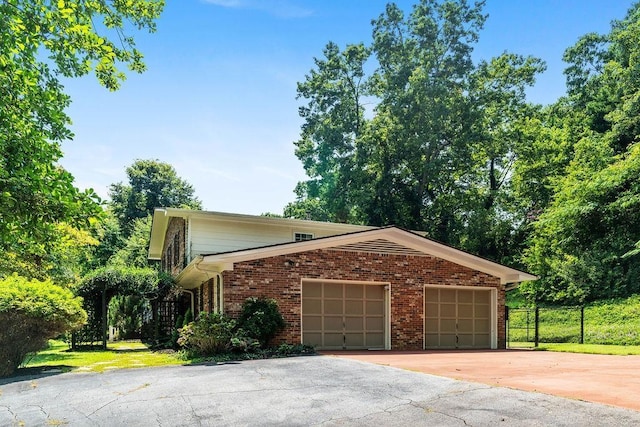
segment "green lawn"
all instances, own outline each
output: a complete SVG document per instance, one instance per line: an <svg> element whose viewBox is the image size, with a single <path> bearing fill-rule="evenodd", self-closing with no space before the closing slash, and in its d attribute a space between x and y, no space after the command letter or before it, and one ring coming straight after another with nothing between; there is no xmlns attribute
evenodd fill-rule
<svg viewBox="0 0 640 427"><path fill-rule="evenodd" d="M640 346L609 345L589 344L565 343L540 343L538 348L535 350L577 353L594 354L617 355L640 355ZM530 342L513 342L509 344L509 348L534 348L534 343Z"/></svg>
<svg viewBox="0 0 640 427"><path fill-rule="evenodd" d="M107 350L95 350L71 351L65 342L52 340L49 344L49 348L38 353L29 360L24 367L29 369L34 368L55 367L64 371L87 372L102 372L113 369L147 367L186 364L173 353L151 351L146 345L137 341L128 341L109 343Z"/></svg>

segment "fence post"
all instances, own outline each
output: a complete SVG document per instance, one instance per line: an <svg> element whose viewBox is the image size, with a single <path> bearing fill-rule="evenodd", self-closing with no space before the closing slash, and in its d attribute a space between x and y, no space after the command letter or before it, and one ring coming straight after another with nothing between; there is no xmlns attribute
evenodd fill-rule
<svg viewBox="0 0 640 427"><path fill-rule="evenodd" d="M505 306L505 326L506 338L505 347L509 347L510 338L510 334L509 327L510 327L509 320L509 306Z"/></svg>
<svg viewBox="0 0 640 427"><path fill-rule="evenodd" d="M534 347L538 348L539 342L539 308L537 305L535 308L535 330Z"/></svg>
<svg viewBox="0 0 640 427"><path fill-rule="evenodd" d="M581 319L580 338L580 344L584 344L584 315L585 307L583 306L581 306Z"/></svg>

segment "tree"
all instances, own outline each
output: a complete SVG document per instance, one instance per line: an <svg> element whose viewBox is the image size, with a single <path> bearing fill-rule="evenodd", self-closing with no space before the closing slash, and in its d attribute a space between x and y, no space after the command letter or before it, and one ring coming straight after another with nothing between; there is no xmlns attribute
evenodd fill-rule
<svg viewBox="0 0 640 427"><path fill-rule="evenodd" d="M134 0L125 2L83 1L5 0L0 3L0 134L0 252L24 253L27 247L30 255L41 256L55 240L57 223L63 222L76 227L86 227L88 218L99 215L98 198L92 190L80 191L73 186L73 177L56 163L62 155L60 142L73 136L67 127L70 121L65 111L70 102L59 79L61 77L79 77L93 71L101 84L111 90L116 90L125 76L119 69L124 64L137 73L144 70L142 56L135 47L133 39L124 35L124 28L131 24L139 29L155 30L154 20L159 16L164 4L163 0Z"/></svg>
<svg viewBox="0 0 640 427"><path fill-rule="evenodd" d="M307 105L299 109L300 115L305 119L300 140L296 142L296 155L303 163L310 180L298 184L296 191L299 199L285 208L285 215L337 222L353 221L356 214L351 209L357 202L353 200L354 189L358 188L357 165L359 158L360 139L366 127L363 99L367 94L364 78L364 65L369 56L369 50L361 44L348 46L341 52L336 44L328 43L324 50L325 59L315 59L316 69L306 76L306 81L298 84L298 98L308 99Z"/></svg>
<svg viewBox="0 0 640 427"><path fill-rule="evenodd" d="M140 268L148 267L149 263L148 258L149 240L150 240L152 220L151 215L144 218L139 218L134 220L131 234L124 242L124 246L122 247L109 258L108 263L110 265L126 266Z"/></svg>
<svg viewBox="0 0 640 427"><path fill-rule="evenodd" d="M87 271L94 270L98 268L106 266L112 257L125 246L126 240L123 236L117 219L111 209L107 208L99 221L93 222L90 232L93 237L98 241L97 245L93 246L91 252L87 265Z"/></svg>
<svg viewBox="0 0 640 427"><path fill-rule="evenodd" d="M192 185L181 179L171 165L157 160L136 160L131 166L126 169L129 183L124 185L122 182L111 185L109 194L111 199L110 206L119 223L124 236L128 238L133 230L134 220L152 215L155 207L174 207L194 209L202 209L201 202L195 197Z"/></svg>
<svg viewBox="0 0 640 427"><path fill-rule="evenodd" d="M636 63L640 53L640 4L635 4L623 20L613 22L611 32L606 35L587 34L565 52L565 59L570 63L567 69L568 95L562 106L564 110L562 122L570 155L562 174L553 179L551 187L553 191L549 204L532 225L533 231L525 259L532 270L541 276L540 281L526 285L523 289L532 300L582 303L601 298L622 297L639 292L640 261L632 252L640 237L637 219L640 212L640 185L638 179L640 172L640 123L638 119L640 108L640 84Z"/></svg>
<svg viewBox="0 0 640 427"><path fill-rule="evenodd" d="M526 104L525 89L545 67L541 60L507 53L474 66L470 54L486 19L482 12L483 1L471 5L465 0L421 0L407 17L395 4L387 5L385 12L373 22L373 41L371 46L349 45L341 52L335 44L328 43L323 58L298 86L298 95L309 102L299 110L304 122L296 152L310 178L296 187L298 200L287 207L286 215L381 225L392 224L427 231L432 238L469 249L493 258L502 258L513 235L513 212L509 181L517 152L516 147L522 140L524 116L536 109ZM367 76L365 64L369 60L378 66ZM367 102L374 104L369 115L365 107Z"/></svg>

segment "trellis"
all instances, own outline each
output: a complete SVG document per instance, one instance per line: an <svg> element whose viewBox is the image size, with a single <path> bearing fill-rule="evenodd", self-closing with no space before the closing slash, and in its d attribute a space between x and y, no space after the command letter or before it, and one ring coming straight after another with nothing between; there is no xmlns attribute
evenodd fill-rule
<svg viewBox="0 0 640 427"><path fill-rule="evenodd" d="M84 307L88 315L87 325L72 335L72 345L74 349L85 346L95 346L98 342L102 348L106 350L108 337L108 306L111 299L117 295L138 295L155 302L161 301L169 295L174 288L174 282L170 275L148 268L109 267L97 270L83 279L77 293L84 298ZM159 322L159 316L154 312L154 322ZM160 303L154 303L153 307L161 307Z"/></svg>

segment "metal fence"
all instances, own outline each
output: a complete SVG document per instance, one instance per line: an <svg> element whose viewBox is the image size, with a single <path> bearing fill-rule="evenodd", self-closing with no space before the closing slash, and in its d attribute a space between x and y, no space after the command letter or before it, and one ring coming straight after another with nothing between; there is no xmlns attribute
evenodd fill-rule
<svg viewBox="0 0 640 427"><path fill-rule="evenodd" d="M547 343L585 343L585 308L580 306L575 307L544 307L511 309L507 307L506 313L507 341L509 347L537 347L540 342Z"/></svg>

